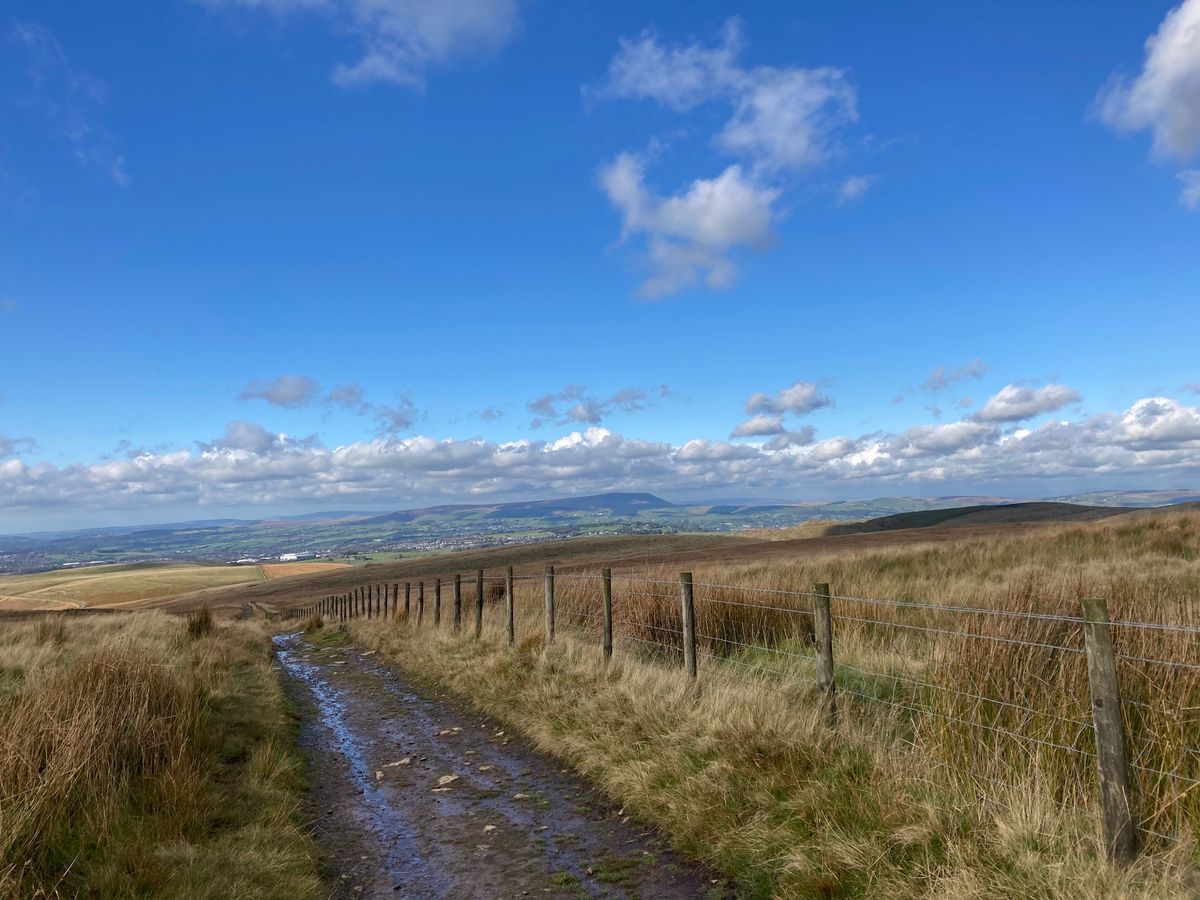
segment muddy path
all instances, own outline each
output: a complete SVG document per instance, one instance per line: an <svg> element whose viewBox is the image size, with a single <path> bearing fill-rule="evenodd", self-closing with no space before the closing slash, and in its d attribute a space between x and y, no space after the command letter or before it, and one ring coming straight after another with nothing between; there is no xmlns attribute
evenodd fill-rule
<svg viewBox="0 0 1200 900"><path fill-rule="evenodd" d="M638 826L583 781L546 756L523 745L518 737L434 689L414 686L378 663L373 653L354 646L315 646L296 633L274 639L286 688L300 715L299 739L308 763L308 814L317 837L329 857L333 896L424 898L588 897L713 898L729 896L723 885L702 868L672 852L657 835Z"/></svg>

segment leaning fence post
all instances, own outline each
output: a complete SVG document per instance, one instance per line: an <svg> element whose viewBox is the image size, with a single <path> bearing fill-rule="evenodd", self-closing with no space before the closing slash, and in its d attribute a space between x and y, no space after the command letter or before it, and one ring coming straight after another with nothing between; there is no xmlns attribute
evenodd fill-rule
<svg viewBox="0 0 1200 900"><path fill-rule="evenodd" d="M603 568L602 573L603 615L603 652L606 660L611 659L613 646L611 576L611 568Z"/></svg>
<svg viewBox="0 0 1200 900"><path fill-rule="evenodd" d="M683 572L680 576L684 654L684 664L688 677L694 680L697 676L696 640L692 572Z"/></svg>
<svg viewBox="0 0 1200 900"><path fill-rule="evenodd" d="M440 626L441 616L441 579L436 577L434 588L434 627Z"/></svg>
<svg viewBox="0 0 1200 900"><path fill-rule="evenodd" d="M554 580L554 566L547 566L545 572L545 622L547 643L553 643L555 636L555 603Z"/></svg>
<svg viewBox="0 0 1200 900"><path fill-rule="evenodd" d="M461 615L462 611L461 604L461 574L456 573L454 577L453 588L453 631L458 632L461 626Z"/></svg>
<svg viewBox="0 0 1200 900"><path fill-rule="evenodd" d="M513 579L513 567L509 565L506 569L506 624L507 640L510 645L514 643L515 637L514 604Z"/></svg>
<svg viewBox="0 0 1200 900"><path fill-rule="evenodd" d="M813 585L814 641L816 649L816 683L826 721L830 728L837 724L837 715L830 605L830 592L828 583L818 583Z"/></svg>
<svg viewBox="0 0 1200 900"><path fill-rule="evenodd" d="M1084 618L1083 624L1096 744L1107 857L1120 865L1129 864L1137 855L1137 836L1133 819L1128 760L1122 717L1119 685L1106 601L1098 598L1082 599Z"/></svg>

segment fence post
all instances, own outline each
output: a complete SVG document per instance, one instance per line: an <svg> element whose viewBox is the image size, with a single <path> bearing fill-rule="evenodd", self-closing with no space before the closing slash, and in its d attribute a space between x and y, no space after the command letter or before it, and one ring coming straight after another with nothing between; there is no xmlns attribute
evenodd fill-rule
<svg viewBox="0 0 1200 900"><path fill-rule="evenodd" d="M368 586L366 590L367 591L366 598L366 615L367 619L373 618L372 605L373 586Z"/></svg>
<svg viewBox="0 0 1200 900"><path fill-rule="evenodd" d="M1115 653L1113 647L1106 600L1097 598L1082 599L1085 642L1095 735L1107 856L1116 864L1125 865L1133 861L1137 853L1137 836L1132 816L1132 802L1127 754Z"/></svg>
<svg viewBox="0 0 1200 900"><path fill-rule="evenodd" d="M484 596L484 572L481 568L476 575L476 597L474 638L479 639L481 635L483 618Z"/></svg>
<svg viewBox="0 0 1200 900"><path fill-rule="evenodd" d="M441 579L436 577L434 588L434 627L440 626L441 616Z"/></svg>
<svg viewBox="0 0 1200 900"><path fill-rule="evenodd" d="M461 574L456 573L454 577L453 588L453 630L456 632L460 630L461 624L461 615L462 611L461 604Z"/></svg>
<svg viewBox="0 0 1200 900"><path fill-rule="evenodd" d="M420 625L422 623L424 610L424 582L419 580L418 585L417 610L417 624Z"/></svg>
<svg viewBox="0 0 1200 900"><path fill-rule="evenodd" d="M827 724L831 727L835 726L837 721L836 690L835 686L829 587L828 583L816 583L813 588L814 640L816 651L816 682L821 704Z"/></svg>
<svg viewBox="0 0 1200 900"><path fill-rule="evenodd" d="M547 566L545 572L545 622L547 643L553 643L555 636L555 604L554 581L554 566Z"/></svg>
<svg viewBox="0 0 1200 900"><path fill-rule="evenodd" d="M411 582L405 582L404 616L407 621L410 616L411 600Z"/></svg>
<svg viewBox="0 0 1200 900"><path fill-rule="evenodd" d="M603 568L602 573L603 615L603 649L605 660L611 659L613 647L611 576L611 568Z"/></svg>
<svg viewBox="0 0 1200 900"><path fill-rule="evenodd" d="M680 576L684 654L684 665L689 679L694 680L697 676L697 669L695 623L692 572L682 572Z"/></svg>
<svg viewBox="0 0 1200 900"><path fill-rule="evenodd" d="M511 646L515 641L514 601L513 584L513 568L511 565L506 567L506 625L507 641Z"/></svg>
<svg viewBox="0 0 1200 900"><path fill-rule="evenodd" d="M393 583L392 588L392 599L391 618L394 619L398 617L399 597L399 583Z"/></svg>

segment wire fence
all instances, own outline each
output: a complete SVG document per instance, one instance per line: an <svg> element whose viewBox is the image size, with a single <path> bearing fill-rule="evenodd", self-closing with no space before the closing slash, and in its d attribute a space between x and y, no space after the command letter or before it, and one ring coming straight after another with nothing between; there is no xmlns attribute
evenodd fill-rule
<svg viewBox="0 0 1200 900"><path fill-rule="evenodd" d="M698 681L747 685L823 711L827 726L879 728L894 743L918 752L932 765L971 784L1012 787L1036 783L1064 803L1099 802L1109 853L1118 862L1132 858L1140 844L1195 843L1200 836L1200 628L1188 622L1110 620L1103 601L1082 600L1080 614L986 607L836 594L825 585L795 590L693 580L689 572L673 580L655 572L614 574L606 570L515 574L509 570L366 586L279 614L282 618L377 619L382 623L453 628L474 637L515 643L567 639L595 645L607 659L616 654L664 666L681 666Z"/></svg>

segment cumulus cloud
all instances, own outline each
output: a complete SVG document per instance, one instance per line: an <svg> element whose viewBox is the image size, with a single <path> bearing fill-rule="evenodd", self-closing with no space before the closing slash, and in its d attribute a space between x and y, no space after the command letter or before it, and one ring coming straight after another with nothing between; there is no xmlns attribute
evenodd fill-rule
<svg viewBox="0 0 1200 900"><path fill-rule="evenodd" d="M943 390L957 383L971 379L979 379L987 372L988 367L980 358L976 357L968 364L956 367L944 367L940 366L934 369L921 387L926 390L933 391Z"/></svg>
<svg viewBox="0 0 1200 900"><path fill-rule="evenodd" d="M1040 415L1058 410L1070 404L1079 402L1081 398L1077 391L1062 384L1052 384L1036 388L1009 384L993 395L975 415L974 420L981 423L1006 423L1023 421Z"/></svg>
<svg viewBox="0 0 1200 900"><path fill-rule="evenodd" d="M34 103L42 112L53 129L68 142L79 165L100 171L120 188L128 187L130 183L124 157L116 148L116 143L103 124L103 113L108 101L107 89L101 81L73 65L62 46L48 29L36 23L18 22L12 28L12 40L23 51L33 90Z"/></svg>
<svg viewBox="0 0 1200 900"><path fill-rule="evenodd" d="M1156 32L1146 40L1144 65L1135 78L1115 77L1097 97L1096 108L1100 119L1119 132L1149 131L1153 137L1153 149L1157 156L1187 162L1200 148L1200 0L1186 0L1169 12ZM1178 175L1183 185L1180 200L1185 207L1193 211L1200 207L1200 175L1188 169Z"/></svg>
<svg viewBox="0 0 1200 900"><path fill-rule="evenodd" d="M781 415L757 415L738 424L730 435L735 438L742 437L771 436L783 434L786 430Z"/></svg>
<svg viewBox="0 0 1200 900"><path fill-rule="evenodd" d="M353 63L337 65L333 73L334 81L343 85L387 83L423 89L428 69L494 52L509 42L520 29L517 0L198 0L211 8L241 7L282 16L295 13L317 14L327 19L335 33L352 35L361 46L361 57Z"/></svg>
<svg viewBox="0 0 1200 900"><path fill-rule="evenodd" d="M585 386L570 384L559 392L545 394L528 402L525 407L535 416L530 425L537 428L550 423L561 425L576 423L583 424L597 424L614 411L634 412L642 410L655 401L670 396L670 389L665 383L650 390L636 387L623 388L604 398L587 395Z"/></svg>
<svg viewBox="0 0 1200 900"><path fill-rule="evenodd" d="M906 429L898 433L837 436L816 442L806 429L774 436L764 446L699 438L677 444L626 437L595 426L543 441L438 440L426 436L378 438L329 449L311 441L297 441L246 423L231 423L224 435L193 450L146 452L89 465L28 464L19 459L0 459L0 507L6 510L183 508L189 506L306 505L354 502L397 504L650 488L669 495L730 491L802 494L814 490L902 491L992 487L1001 492L1020 484L1064 483L1118 486L1185 483L1200 476L1200 409L1166 397L1146 397L1122 411L1101 413L1072 421L1052 419L1032 428L973 419Z"/></svg>
<svg viewBox="0 0 1200 900"><path fill-rule="evenodd" d="M782 174L802 171L824 163L836 153L839 129L857 120L857 94L840 69L760 66L746 68L737 62L744 45L740 21L732 18L725 26L717 46L664 44L649 30L635 39L622 38L603 83L584 92L595 98L649 99L677 112L687 112L704 103L717 100L729 106L730 116L712 140L716 149L739 159L715 176L695 179L675 193L663 194L646 186L646 155L623 152L600 168L599 186L622 217L622 241L636 235L645 238L644 258L652 273L640 288L644 296L660 297L702 284L715 289L728 287L736 277L735 251L765 249L774 243L773 226L781 217ZM874 176L859 176L860 181L848 188L862 196Z"/></svg>
<svg viewBox="0 0 1200 900"><path fill-rule="evenodd" d="M666 45L652 31L645 31L636 39L622 38L603 84L586 92L598 98L651 99L677 112L687 112L707 101L720 100L731 106L731 116L714 139L715 146L733 155L743 157L766 170L804 169L824 162L835 152L837 129L857 120L857 95L844 70L828 67L817 68L757 66L748 69L737 62L745 43L740 19L727 20L717 45L709 48L701 44Z"/></svg>
<svg viewBox="0 0 1200 900"><path fill-rule="evenodd" d="M737 270L732 258L733 250L744 248L763 250L773 241L772 224L777 215L774 206L780 191L757 184L746 176L739 165L731 165L714 179L697 179L677 194L660 197L647 187L645 179L646 160L641 154L623 153L600 169L599 180L604 193L622 215L622 241L637 235L645 236L647 261L652 273L641 287L641 293L654 299L702 282L712 288L728 287L735 280Z"/></svg>
<svg viewBox="0 0 1200 900"><path fill-rule="evenodd" d="M1142 70L1133 80L1117 77L1102 91L1098 99L1098 113L1103 121L1119 131L1151 130L1155 153L1186 161L1200 146L1200 0L1185 0L1180 5L1168 13L1157 32L1146 40L1146 55Z"/></svg>
<svg viewBox="0 0 1200 900"><path fill-rule="evenodd" d="M249 382L239 395L239 399L244 400L260 399L272 405L290 409L299 408L311 405L315 401L320 390L320 384L315 380L305 376L286 374L270 380L255 379Z"/></svg>
<svg viewBox="0 0 1200 900"><path fill-rule="evenodd" d="M746 412L778 415L785 413L802 416L833 404L832 398L825 394L817 382L804 381L797 382L775 394L756 392L747 399L745 406Z"/></svg>

